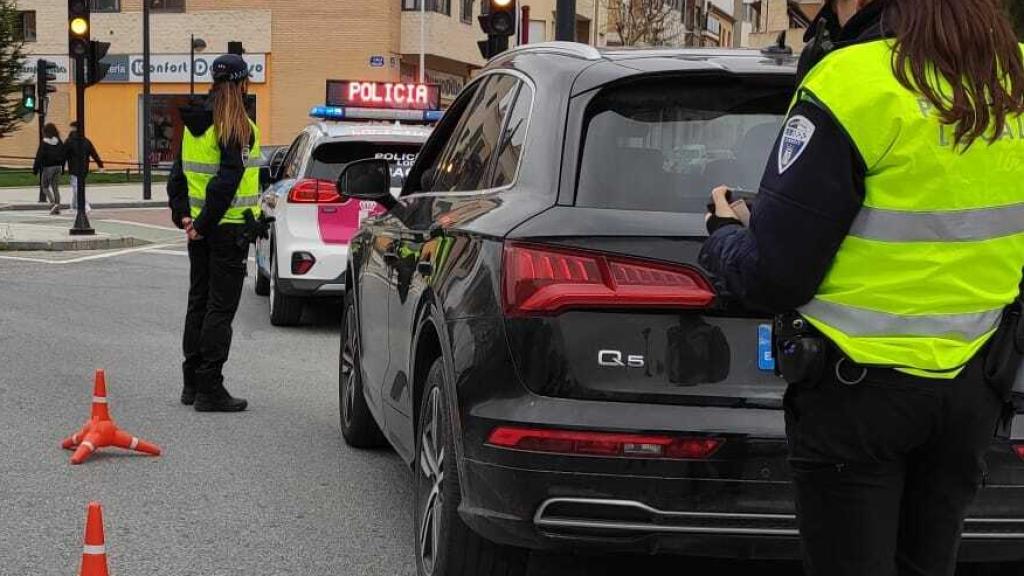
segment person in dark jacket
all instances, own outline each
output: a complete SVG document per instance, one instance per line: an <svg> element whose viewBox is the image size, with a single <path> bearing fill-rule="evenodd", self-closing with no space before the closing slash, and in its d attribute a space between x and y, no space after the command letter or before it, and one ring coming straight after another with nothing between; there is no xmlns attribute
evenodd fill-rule
<svg viewBox="0 0 1024 576"><path fill-rule="evenodd" d="M50 214L59 214L61 201L60 194L60 179L65 161L65 145L61 141L59 132L54 124L50 123L44 126L43 131L44 138L40 143L33 165L33 174L40 178L40 185L50 204Z"/></svg>
<svg viewBox="0 0 1024 576"><path fill-rule="evenodd" d="M72 195L71 208L77 210L77 199L78 177L80 173L87 177L90 170L90 160L96 163L99 168L103 168L104 164L92 142L87 138L81 137L77 122L71 122L72 130L69 134L65 147L66 151L68 168L71 175L71 185ZM85 207L89 212L89 205Z"/></svg>
<svg viewBox="0 0 1024 576"><path fill-rule="evenodd" d="M220 56L212 65L214 85L204 104L193 103L181 111L185 127L181 153L174 163L167 188L173 224L187 233L190 264L190 284L183 340L184 353L182 403L202 412L238 412L247 409L247 400L231 396L224 385L223 368L228 359L232 337L232 323L239 303L246 273L249 240L245 236L246 216L259 217L259 172L252 160L259 157L259 129L247 116L245 100L248 84L248 66L240 56Z"/></svg>
<svg viewBox="0 0 1024 576"><path fill-rule="evenodd" d="M811 47L800 63L801 85L771 156L747 227L733 210L725 188L716 189L700 264L714 275L719 291L777 316L779 366L789 385L783 401L793 485L807 576L949 576L954 573L966 512L982 482L985 456L1005 407L1002 393L985 373L990 344L1008 304L1018 296L1024 256L1024 164L1008 159L1024 157L1024 59L1010 23L993 0L834 0L816 24Z"/></svg>

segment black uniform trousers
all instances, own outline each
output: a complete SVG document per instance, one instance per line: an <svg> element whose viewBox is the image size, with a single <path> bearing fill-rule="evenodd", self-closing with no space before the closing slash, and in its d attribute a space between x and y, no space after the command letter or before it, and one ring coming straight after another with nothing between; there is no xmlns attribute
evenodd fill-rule
<svg viewBox="0 0 1024 576"><path fill-rule="evenodd" d="M242 225L222 224L215 227L209 236L197 241L189 241L188 248L190 267L190 285L183 343L185 360L183 366L185 386L195 388L200 392L216 392L223 384L222 368L228 359L232 337L232 323L238 307L246 274L248 243L239 248L238 240L242 232Z"/></svg>
<svg viewBox="0 0 1024 576"><path fill-rule="evenodd" d="M983 455L993 440L1002 404L981 376L983 361L979 354L957 378L950 380L920 378L889 370L872 370L860 384L844 385L836 375L834 358L823 380L815 386L790 385L785 398L788 441L807 576L949 576L954 573L965 512L979 489L984 469ZM860 373L859 367L844 365L842 379L853 382Z"/></svg>

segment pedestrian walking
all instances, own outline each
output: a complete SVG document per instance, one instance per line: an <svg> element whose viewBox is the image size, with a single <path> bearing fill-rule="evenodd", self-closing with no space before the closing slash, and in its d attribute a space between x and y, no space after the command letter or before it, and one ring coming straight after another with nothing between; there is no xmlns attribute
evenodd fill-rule
<svg viewBox="0 0 1024 576"><path fill-rule="evenodd" d="M60 180L65 162L65 146L61 139L57 127L51 123L47 123L43 129L43 139L40 143L33 164L33 175L40 177L40 185L50 205L50 214L56 215L60 213L61 200L60 193Z"/></svg>
<svg viewBox="0 0 1024 576"><path fill-rule="evenodd" d="M249 222L260 215L258 160L261 156L259 128L248 117L245 105L249 73L247 64L239 55L226 55L216 59L212 66L213 86L204 104L193 104L181 111L185 127L180 155L173 167L167 188L174 224L187 233L190 265L190 285L183 341L184 362L183 367L184 385L180 401L200 411L236 412L247 409L247 400L231 396L224 385L223 367L228 359L232 337L232 324L240 299L246 272L249 241L246 237Z"/></svg>
<svg viewBox="0 0 1024 576"><path fill-rule="evenodd" d="M67 162L71 176L70 181L72 192L71 209L77 210L78 175L82 174L87 178L90 168L90 160L95 162L100 169L104 168L104 164L92 142L87 138L81 135L77 121L71 123L72 130L69 134L66 144ZM91 206L86 202L86 213L91 212Z"/></svg>
<svg viewBox="0 0 1024 576"><path fill-rule="evenodd" d="M716 188L701 263L749 305L775 312L776 361L789 384L784 401L792 473L807 576L951 576L954 572L965 514L982 481L983 455L997 433L1004 432L1011 381L991 367L1019 367L1021 358L1003 343L1013 337L1024 258L1024 94L1022 51L1000 2L993 0L832 0L814 33L797 96L771 157L747 228L736 218L726 188Z"/></svg>

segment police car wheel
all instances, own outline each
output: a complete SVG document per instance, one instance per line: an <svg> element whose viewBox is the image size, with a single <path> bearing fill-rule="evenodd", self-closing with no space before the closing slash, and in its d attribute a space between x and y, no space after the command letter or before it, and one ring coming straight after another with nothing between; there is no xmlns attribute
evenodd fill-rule
<svg viewBox="0 0 1024 576"><path fill-rule="evenodd" d="M284 295L278 290L279 282L277 259L271 254L271 277L269 283L269 291L270 321L273 326L294 326L300 323L303 310L303 304L302 300Z"/></svg>
<svg viewBox="0 0 1024 576"><path fill-rule="evenodd" d="M527 550L496 544L479 536L464 523L458 513L461 491L455 463L454 439L447 406L442 362L439 358L433 364L428 375L418 419L417 450L414 468L416 551L418 576L521 576L526 573L528 554Z"/></svg>
<svg viewBox="0 0 1024 576"><path fill-rule="evenodd" d="M368 408L363 390L359 363L360 353L359 333L357 327L354 298L349 294L345 295L342 323L339 370L339 391L340 425L343 438L348 445L359 448L373 448L382 446L386 443L384 437Z"/></svg>

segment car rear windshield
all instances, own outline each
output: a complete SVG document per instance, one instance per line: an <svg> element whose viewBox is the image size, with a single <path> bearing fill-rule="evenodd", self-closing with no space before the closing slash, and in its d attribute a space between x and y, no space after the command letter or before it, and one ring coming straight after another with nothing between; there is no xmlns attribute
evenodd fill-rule
<svg viewBox="0 0 1024 576"><path fill-rule="evenodd" d="M712 189L722 184L742 191L757 192L771 150L774 146L792 96L792 86L778 79L751 80L688 76L679 78L648 79L606 89L592 100L586 111L576 204L587 207L673 212L704 212Z"/></svg>
<svg viewBox="0 0 1024 576"><path fill-rule="evenodd" d="M345 165L356 160L375 158L387 159L391 165L391 187L396 188L402 187L405 177L416 159L421 146L420 144L359 142L329 142L319 145L313 152L308 177L332 182L336 181Z"/></svg>

